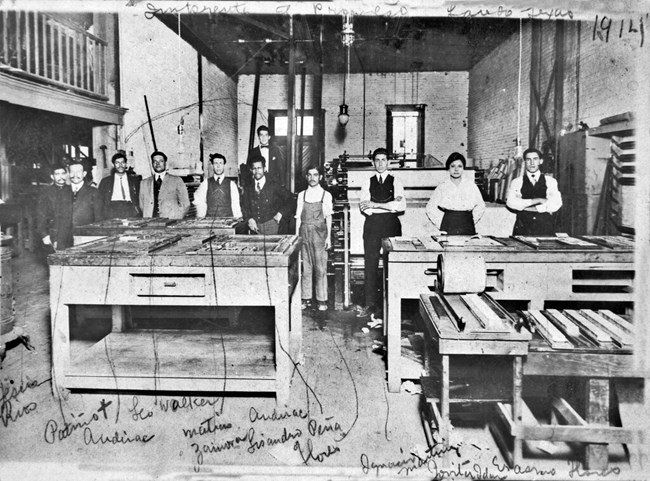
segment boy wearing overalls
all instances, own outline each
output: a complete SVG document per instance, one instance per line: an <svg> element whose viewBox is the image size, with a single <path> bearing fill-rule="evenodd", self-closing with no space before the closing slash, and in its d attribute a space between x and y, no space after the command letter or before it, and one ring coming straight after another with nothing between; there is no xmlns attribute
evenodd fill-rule
<svg viewBox="0 0 650 481"><path fill-rule="evenodd" d="M302 308L306 309L312 306L313 287L314 285L318 311L327 311L327 252L331 246L331 235L333 204L331 194L324 189L320 184L323 177L322 171L316 167L309 167L306 176L308 188L298 194L296 216L296 233L301 236L303 242L301 251L302 257L303 272L301 289L302 295Z"/></svg>

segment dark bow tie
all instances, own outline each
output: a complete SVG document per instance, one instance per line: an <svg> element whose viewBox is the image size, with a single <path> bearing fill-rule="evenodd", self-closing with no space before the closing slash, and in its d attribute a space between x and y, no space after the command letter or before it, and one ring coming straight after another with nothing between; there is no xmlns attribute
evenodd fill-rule
<svg viewBox="0 0 650 481"><path fill-rule="evenodd" d="M268 146L260 146L260 149L267 149L270 147Z"/></svg>

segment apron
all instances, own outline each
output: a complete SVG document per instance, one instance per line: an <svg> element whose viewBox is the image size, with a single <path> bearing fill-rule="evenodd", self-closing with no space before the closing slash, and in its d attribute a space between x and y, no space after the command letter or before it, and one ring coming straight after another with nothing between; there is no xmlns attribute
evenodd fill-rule
<svg viewBox="0 0 650 481"><path fill-rule="evenodd" d="M443 218L441 223L440 230L447 232L448 235L476 235L472 211L467 211L445 210Z"/></svg>
<svg viewBox="0 0 650 481"><path fill-rule="evenodd" d="M320 202L307 203L305 199L306 195L306 190L303 199L303 208L301 214L301 223L299 235L310 245L320 245L324 246L327 234L327 227L322 208L325 193L324 191Z"/></svg>

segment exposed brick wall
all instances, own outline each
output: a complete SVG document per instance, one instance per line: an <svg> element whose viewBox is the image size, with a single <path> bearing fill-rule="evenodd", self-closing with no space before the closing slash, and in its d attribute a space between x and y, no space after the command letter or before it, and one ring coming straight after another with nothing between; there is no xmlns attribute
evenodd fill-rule
<svg viewBox="0 0 650 481"><path fill-rule="evenodd" d="M364 74L350 75L346 90L346 102L349 106L350 120L346 128L344 137L338 135L338 106L342 102L343 75L324 75L323 82L322 106L325 111L325 158L333 158L346 151L351 154L360 154L386 144L386 104L427 104L425 119L425 151L444 161L451 152L456 151L466 154L467 132L468 72L423 72L419 73L383 74L365 74L365 127L364 122ZM268 124L268 110L287 108L287 77L277 76L262 76L260 82L260 94L256 125ZM239 108L239 162L246 161L254 84L254 76L246 75L239 78L238 98ZM306 92L305 109L311 109L312 76L307 76L305 88ZM300 94L300 77L296 83L296 108L299 108Z"/></svg>
<svg viewBox="0 0 650 481"><path fill-rule="evenodd" d="M188 171L199 166L198 63L196 51L175 33L156 19L146 20L140 14L120 13L120 40L122 105L129 109L124 118L123 136L127 153L133 152L132 162L137 173L146 177L151 174L149 156L153 150L143 95L147 95L158 150L164 151L169 157L168 168ZM177 128L182 117L184 122L184 134L179 136Z"/></svg>
<svg viewBox="0 0 650 481"><path fill-rule="evenodd" d="M237 102L237 82L231 79L213 64L203 58L203 121L204 169L208 169L209 161L209 154L217 152L226 156L226 174L232 176L237 175L237 133L238 129ZM206 175L211 175L212 170L206 170Z"/></svg>
<svg viewBox="0 0 650 481"><path fill-rule="evenodd" d="M583 121L592 127L598 125L601 118L635 110L639 102L639 79L647 79L649 74L647 62L642 64L638 38L611 38L608 43L592 39L592 22L581 22L578 43L578 22L567 22L565 26L563 111L562 126L575 128L576 121ZM474 66L469 75L469 142L468 155L474 158L477 166L488 168L511 153L517 133L517 83L519 63L519 34L515 33L486 57ZM522 42L520 137L525 148L529 138L531 32L531 23L524 23ZM542 65L539 82L543 102L553 65L555 22L542 22ZM553 85L546 104L549 127L553 129ZM577 63L579 61L579 99L576 85ZM543 127L540 127L540 145L546 138Z"/></svg>

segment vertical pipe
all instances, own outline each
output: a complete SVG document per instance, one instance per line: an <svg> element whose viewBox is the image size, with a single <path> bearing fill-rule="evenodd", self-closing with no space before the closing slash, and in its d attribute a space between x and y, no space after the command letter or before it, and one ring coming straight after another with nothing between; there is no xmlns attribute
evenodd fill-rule
<svg viewBox="0 0 650 481"><path fill-rule="evenodd" d="M121 105L121 79L120 56L120 45L119 22L119 18L118 14L114 14L113 19L114 19L113 28L114 32L113 41L114 52L113 57L113 63L115 72L114 76L115 80L114 84L115 96L115 105Z"/></svg>
<svg viewBox="0 0 650 481"><path fill-rule="evenodd" d="M564 91L564 62L565 24L563 20L558 20L555 24L555 59L556 65L554 83L554 132L553 130L554 142L553 148L554 154L554 161L553 172L557 175L559 171L558 159L559 133L562 128L563 119Z"/></svg>
<svg viewBox="0 0 650 481"><path fill-rule="evenodd" d="M318 64L313 77L313 101L312 99L314 128L313 137L313 154L317 164L322 167L323 165L323 143L324 145L323 132L322 103L323 71L323 54L322 47L323 31L324 27L321 18L319 39L318 58Z"/></svg>
<svg viewBox="0 0 650 481"><path fill-rule="evenodd" d="M249 152L253 149L256 135L256 120L259 98L259 94L261 71L261 61L258 59L256 62L256 71L255 76L253 98L253 102L251 108L251 117L249 137L248 152Z"/></svg>
<svg viewBox="0 0 650 481"><path fill-rule="evenodd" d="M203 127L203 72L202 55L197 51L197 54L198 98L199 144L199 161L205 174L207 174L206 166L203 165L204 159L204 150Z"/></svg>
<svg viewBox="0 0 650 481"><path fill-rule="evenodd" d="M290 15L289 20L290 31L289 44L288 88L288 118L287 141L287 160L289 168L289 177L287 185L290 188L291 192L295 192L295 187L294 183L296 167L294 162L295 142L295 106L294 102L295 90L295 49L294 26L294 18Z"/></svg>
<svg viewBox="0 0 650 481"><path fill-rule="evenodd" d="M305 170L303 164L303 150L304 128L305 97L306 66L303 63L301 71L301 85L300 108L300 131L298 153L298 161L297 165L300 166L300 171L296 173L296 178L301 178Z"/></svg>
<svg viewBox="0 0 650 481"><path fill-rule="evenodd" d="M540 95L539 83L541 37L541 22L536 20L531 20L531 59L529 77L530 83L537 86L538 95ZM538 125L538 118L540 114L537 110L534 88L530 90L529 115L529 136L528 147L536 147Z"/></svg>

